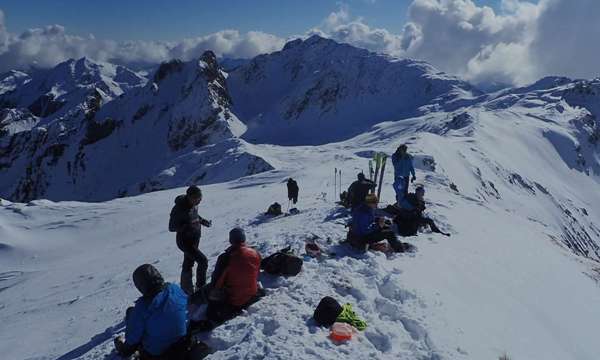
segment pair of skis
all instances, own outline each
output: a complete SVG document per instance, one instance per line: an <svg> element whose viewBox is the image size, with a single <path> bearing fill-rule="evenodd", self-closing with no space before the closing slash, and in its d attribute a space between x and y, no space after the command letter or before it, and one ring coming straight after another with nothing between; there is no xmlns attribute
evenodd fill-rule
<svg viewBox="0 0 600 360"><path fill-rule="evenodd" d="M370 180L376 183L376 189L372 189L371 192L373 194L377 191L377 197L380 198L381 194L382 184L388 155L382 152L374 154L373 160L369 160L369 168ZM373 162L375 165L375 169L373 169Z"/></svg>
<svg viewBox="0 0 600 360"><path fill-rule="evenodd" d="M339 169L335 168L334 179L334 202L338 200L335 199L341 194L342 190L342 173L341 169Z"/></svg>

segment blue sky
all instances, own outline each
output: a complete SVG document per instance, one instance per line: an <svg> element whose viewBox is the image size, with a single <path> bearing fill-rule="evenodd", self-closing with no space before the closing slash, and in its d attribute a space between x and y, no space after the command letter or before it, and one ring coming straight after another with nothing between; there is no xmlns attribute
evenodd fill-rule
<svg viewBox="0 0 600 360"><path fill-rule="evenodd" d="M120 40L173 40L205 34L227 29L235 29L244 32L254 30L262 31L285 37L305 33L307 29L317 26L331 13L343 4L353 16L359 16L372 26L384 28L392 32L399 33L405 24L407 9L412 0L349 0L344 2L329 0L261 0L257 1L229 0L224 1L188 0L167 1L163 0L102 0L98 1L80 0L10 0L1 2L0 9L4 11L6 26L12 33L20 33L27 29L53 24L59 24L66 27L69 33L82 35L93 34L98 38ZM476 0L477 5L486 5L499 9L500 0Z"/></svg>

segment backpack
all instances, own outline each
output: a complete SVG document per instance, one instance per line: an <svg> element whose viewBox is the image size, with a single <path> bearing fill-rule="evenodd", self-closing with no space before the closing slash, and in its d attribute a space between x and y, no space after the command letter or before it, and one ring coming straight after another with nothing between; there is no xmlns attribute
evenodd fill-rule
<svg viewBox="0 0 600 360"><path fill-rule="evenodd" d="M271 204L268 209L266 213L266 214L271 215L277 216L282 214L282 209L280 204L276 202L272 204Z"/></svg>
<svg viewBox="0 0 600 360"><path fill-rule="evenodd" d="M337 318L341 313L343 309L341 305L334 299L332 297L326 296L319 303L317 307L314 312L313 317L319 326L331 326L335 322Z"/></svg>
<svg viewBox="0 0 600 360"><path fill-rule="evenodd" d="M261 269L268 273L273 275L294 276L298 274L301 270L303 263L302 259L294 255L290 251L291 247L287 247L267 257L261 261Z"/></svg>

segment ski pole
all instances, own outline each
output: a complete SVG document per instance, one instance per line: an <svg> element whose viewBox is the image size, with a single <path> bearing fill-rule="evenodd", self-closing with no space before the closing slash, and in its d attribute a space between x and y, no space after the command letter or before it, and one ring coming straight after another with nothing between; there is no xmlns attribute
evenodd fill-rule
<svg viewBox="0 0 600 360"><path fill-rule="evenodd" d="M335 202L336 197L335 193L336 195L337 187L337 168L335 168L334 177L334 191L333 195L334 197L333 201Z"/></svg>
<svg viewBox="0 0 600 360"><path fill-rule="evenodd" d="M342 185L342 172L340 169L339 182L339 193L343 192L341 191Z"/></svg>

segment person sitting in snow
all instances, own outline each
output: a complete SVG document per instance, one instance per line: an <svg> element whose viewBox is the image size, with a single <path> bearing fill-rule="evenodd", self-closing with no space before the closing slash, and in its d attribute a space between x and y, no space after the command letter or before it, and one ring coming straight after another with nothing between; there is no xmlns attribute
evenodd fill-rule
<svg viewBox="0 0 600 360"><path fill-rule="evenodd" d="M187 296L179 286L175 284L165 283L162 276L156 268L149 264L145 264L138 267L133 274L133 279L135 286L143 295L135 302L135 306L127 309L125 322L126 326L125 337L117 337L114 341L116 351L120 356L127 357L132 355L138 350L140 354L140 359L181 359L186 350L187 320Z"/></svg>
<svg viewBox="0 0 600 360"><path fill-rule="evenodd" d="M407 251L411 248L410 244L400 242L392 229L387 226L383 217L379 218L375 218L375 209L377 209L378 199L375 194L368 194L365 199L366 202L352 210L352 214L351 229L349 235L349 240L352 245L356 247L364 248L368 245L375 244L380 242L386 239L392 251L399 252Z"/></svg>
<svg viewBox="0 0 600 360"><path fill-rule="evenodd" d="M409 175L412 175L411 182L416 181L415 171L413 163L413 157L407 153L407 144L403 144L398 147L396 151L392 156L392 163L394 167L394 181L393 185L396 195L396 202L399 206L403 199L408 195L409 183Z"/></svg>
<svg viewBox="0 0 600 360"><path fill-rule="evenodd" d="M260 254L252 248L246 245L246 238L244 230L240 228L233 228L229 234L229 241L231 245L225 252L218 257L216 265L212 275L210 284L203 290L204 294L199 294L200 300L192 300L196 302L207 301L206 320L191 325L195 330L206 331L211 329L218 325L239 315L245 309L264 295L264 290L260 288L258 282L261 260Z"/></svg>
<svg viewBox="0 0 600 360"><path fill-rule="evenodd" d="M410 193L401 201L401 209L395 213L397 214L394 220L397 223L399 231L402 236L412 236L417 235L418 229L423 226L429 226L432 232L442 234L449 237L451 235L442 231L438 228L433 219L426 217L423 213L426 207L424 200L425 191L424 187L420 185L416 189L414 193Z"/></svg>
<svg viewBox="0 0 600 360"><path fill-rule="evenodd" d="M368 195L370 191L375 189L376 183L366 178L362 172L357 175L357 180L351 184L348 189L347 196L350 207L353 209L363 204L364 204L366 196Z"/></svg>

